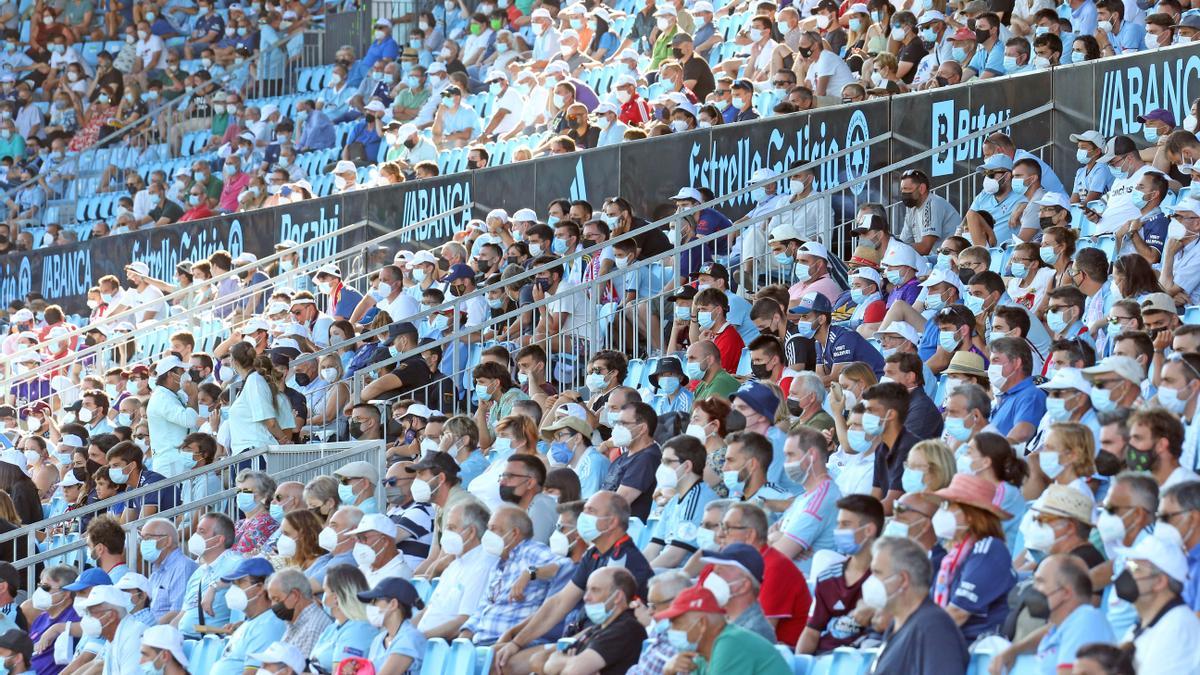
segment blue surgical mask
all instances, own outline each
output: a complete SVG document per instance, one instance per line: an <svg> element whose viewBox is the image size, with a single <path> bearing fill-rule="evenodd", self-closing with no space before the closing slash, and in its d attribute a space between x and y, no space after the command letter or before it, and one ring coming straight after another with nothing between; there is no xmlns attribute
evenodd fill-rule
<svg viewBox="0 0 1200 675"><path fill-rule="evenodd" d="M964 299L964 305L976 316L983 312L984 304L984 299L976 296L968 295Z"/></svg>
<svg viewBox="0 0 1200 675"><path fill-rule="evenodd" d="M250 493L238 492L236 499L236 504L238 509L244 513L248 513L256 507L256 503L254 495Z"/></svg>
<svg viewBox="0 0 1200 675"><path fill-rule="evenodd" d="M692 651L696 650L696 644L688 640L686 631L671 628L667 632L667 638L669 643L677 652Z"/></svg>
<svg viewBox="0 0 1200 675"><path fill-rule="evenodd" d="M1117 402L1112 399L1112 391L1107 389L1092 389L1089 395L1092 405L1098 412L1105 413L1115 410L1118 406Z"/></svg>
<svg viewBox="0 0 1200 675"><path fill-rule="evenodd" d="M269 506L269 512L272 518L277 522L281 523L284 517L284 510L281 504L274 502Z"/></svg>
<svg viewBox="0 0 1200 675"><path fill-rule="evenodd" d="M967 53L965 49L961 47L952 47L952 51L951 55L953 60L961 62L965 60L967 56Z"/></svg>
<svg viewBox="0 0 1200 675"><path fill-rule="evenodd" d="M1011 188L1014 194L1023 195L1027 190L1027 186L1024 178L1013 178L1011 182Z"/></svg>
<svg viewBox="0 0 1200 675"><path fill-rule="evenodd" d="M714 324L714 319L711 311L701 311L697 313L697 319L699 327L703 329L711 328Z"/></svg>
<svg viewBox="0 0 1200 675"><path fill-rule="evenodd" d="M562 255L566 253L567 249L567 242L563 239L555 237L552 241L552 251L557 255Z"/></svg>
<svg viewBox="0 0 1200 675"><path fill-rule="evenodd" d="M948 330L939 330L938 335L938 343L941 348L948 352L952 352L956 350L959 344L959 339L956 331Z"/></svg>
<svg viewBox="0 0 1200 675"><path fill-rule="evenodd" d="M1054 333L1060 333L1067 327L1067 323L1064 317L1064 312L1051 310L1046 313L1047 327Z"/></svg>
<svg viewBox="0 0 1200 675"><path fill-rule="evenodd" d="M857 305L861 305L866 297L865 293L860 289L856 287L852 287L850 290L851 300Z"/></svg>
<svg viewBox="0 0 1200 675"><path fill-rule="evenodd" d="M945 301L942 295L936 293L927 295L924 301L924 305L927 310L932 310L934 311L939 310L945 306Z"/></svg>
<svg viewBox="0 0 1200 675"><path fill-rule="evenodd" d="M1089 151L1085 149L1079 148L1076 153L1077 161L1081 164L1087 164L1090 160L1090 155Z"/></svg>
<svg viewBox="0 0 1200 675"><path fill-rule="evenodd" d="M742 493L744 485L744 482L740 480L739 473L738 471L727 470L722 472L722 481L730 493Z"/></svg>
<svg viewBox="0 0 1200 675"><path fill-rule="evenodd" d="M338 491L339 501L343 503L353 505L356 501L356 495L354 491L353 485L347 484L339 484Z"/></svg>
<svg viewBox="0 0 1200 675"><path fill-rule="evenodd" d="M925 472L905 467L902 474L902 487L906 493L915 493L925 491L924 482L923 484Z"/></svg>
<svg viewBox="0 0 1200 675"><path fill-rule="evenodd" d="M1054 265L1057 261L1059 256L1052 246L1046 246L1044 245L1039 248L1039 257L1046 265Z"/></svg>
<svg viewBox="0 0 1200 675"><path fill-rule="evenodd" d="M585 614L590 622L594 625L598 626L604 623L611 613L608 609L605 603L586 603L584 607Z"/></svg>
<svg viewBox="0 0 1200 675"><path fill-rule="evenodd" d="M814 336L816 331L813 321L798 321L796 324L796 331L799 336L805 338L810 338Z"/></svg>
<svg viewBox="0 0 1200 675"><path fill-rule="evenodd" d="M1013 262L1010 267L1010 272L1013 277L1024 278L1028 271L1027 266L1023 263L1019 263Z"/></svg>
<svg viewBox="0 0 1200 675"><path fill-rule="evenodd" d="M1148 125L1145 125L1143 134L1146 140L1151 143L1156 143L1159 138L1159 134L1157 129Z"/></svg>
<svg viewBox="0 0 1200 675"><path fill-rule="evenodd" d="M674 309L674 316L675 320L685 322L690 321L690 307L682 307L677 305Z"/></svg>
<svg viewBox="0 0 1200 675"><path fill-rule="evenodd" d="M864 431L869 437L874 438L879 436L883 430L883 421L880 416L868 412L863 414L862 421Z"/></svg>
<svg viewBox="0 0 1200 675"><path fill-rule="evenodd" d="M852 451L859 454L864 453L870 449L872 445L872 441L867 436L865 430L855 429L849 429L847 432L847 441Z"/></svg>
<svg viewBox="0 0 1200 675"><path fill-rule="evenodd" d="M775 259L778 264L785 267L794 264L794 260L789 254L785 253L778 253L775 255Z"/></svg>
<svg viewBox="0 0 1200 675"><path fill-rule="evenodd" d="M797 262L794 267L794 271L795 281L798 283L804 283L810 280L811 276L809 265L802 262Z"/></svg>
<svg viewBox="0 0 1200 675"><path fill-rule="evenodd" d="M488 390L487 386L483 384L475 384L475 392L476 396L479 401L488 401L492 399L492 395Z"/></svg>
<svg viewBox="0 0 1200 675"><path fill-rule="evenodd" d="M903 281L903 273L898 269L893 268L886 271L886 278L892 285L899 286Z"/></svg>
<svg viewBox="0 0 1200 675"><path fill-rule="evenodd" d="M1065 421L1070 417L1070 412L1066 407L1066 399L1058 398L1046 398L1046 411L1047 415L1052 422L1060 422ZM1159 391L1161 396L1161 388Z"/></svg>
<svg viewBox="0 0 1200 675"><path fill-rule="evenodd" d="M945 417L944 430L953 438L961 442L966 442L970 437L973 431L965 424L965 418L957 418Z"/></svg>
<svg viewBox="0 0 1200 675"><path fill-rule="evenodd" d="M687 361L684 366L685 373L691 380L699 380L703 379L705 372L702 366L697 361Z"/></svg>
<svg viewBox="0 0 1200 675"><path fill-rule="evenodd" d="M1016 56L1007 56L1007 55L1003 57L1003 65L1006 72L1015 70L1019 68Z"/></svg>
<svg viewBox="0 0 1200 675"><path fill-rule="evenodd" d="M855 539L855 530L847 528L836 528L833 533L834 549L840 554L850 556L857 554L862 548L861 544Z"/></svg>
<svg viewBox="0 0 1200 675"><path fill-rule="evenodd" d="M951 269L952 260L952 256L948 254L939 253L936 260L935 267L938 269L947 270Z"/></svg>
<svg viewBox="0 0 1200 675"><path fill-rule="evenodd" d="M157 561L161 553L155 541L151 539L144 539L139 544L139 549L144 560L151 563Z"/></svg>
<svg viewBox="0 0 1200 675"><path fill-rule="evenodd" d="M1146 197L1143 191L1136 189L1130 193L1130 197L1131 203L1139 210L1145 207L1147 203Z"/></svg>
<svg viewBox="0 0 1200 675"><path fill-rule="evenodd" d="M555 441L550 445L549 452L549 456L552 461L561 464L567 464L573 457L573 453L565 442Z"/></svg>
<svg viewBox="0 0 1200 675"><path fill-rule="evenodd" d="M658 388L659 392L665 395L670 396L674 394L679 390L680 382L678 378L674 377L660 377L658 380Z"/></svg>

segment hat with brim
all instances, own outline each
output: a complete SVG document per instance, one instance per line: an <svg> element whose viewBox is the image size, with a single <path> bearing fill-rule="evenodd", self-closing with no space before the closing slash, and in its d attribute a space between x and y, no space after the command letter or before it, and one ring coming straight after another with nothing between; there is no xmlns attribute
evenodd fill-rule
<svg viewBox="0 0 1200 675"><path fill-rule="evenodd" d="M947 374L960 374L983 377L987 375L982 356L973 352L967 352L959 351L954 353L948 366L944 372Z"/></svg>
<svg viewBox="0 0 1200 675"><path fill-rule="evenodd" d="M689 385L691 381L683 371L682 366L676 357L666 357L659 360L655 369L648 377L648 381L653 387L658 388L658 379L660 375L668 375L676 377L680 379L681 388Z"/></svg>
<svg viewBox="0 0 1200 675"><path fill-rule="evenodd" d="M1093 522L1092 518L1093 500L1074 487L1060 484L1051 484L1044 492L1041 497L1032 504L1031 508L1036 512L1054 516L1072 519L1090 526Z"/></svg>
<svg viewBox="0 0 1200 675"><path fill-rule="evenodd" d="M578 433L590 440L593 431L592 427L584 420L571 414L567 414L542 427L539 432L543 439L549 441L553 441L558 431L565 429L569 429Z"/></svg>
<svg viewBox="0 0 1200 675"><path fill-rule="evenodd" d="M997 516L1002 520L1007 520L1013 516L993 503L996 493L996 486L982 477L960 473L954 475L949 486L940 490L926 494L938 499L971 506L991 513Z"/></svg>
<svg viewBox="0 0 1200 675"><path fill-rule="evenodd" d="M672 619L689 612L696 611L705 613L724 614L724 610L717 601L713 593L709 589L699 586L694 586L685 589L678 594L667 609L655 614L655 620Z"/></svg>

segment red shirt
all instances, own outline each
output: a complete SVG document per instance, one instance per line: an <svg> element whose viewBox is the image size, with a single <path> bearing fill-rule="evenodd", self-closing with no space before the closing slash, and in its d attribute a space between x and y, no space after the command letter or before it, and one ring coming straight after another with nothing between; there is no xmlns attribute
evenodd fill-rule
<svg viewBox="0 0 1200 675"><path fill-rule="evenodd" d="M181 216L177 222L186 222L210 217L216 214L206 205L203 201L201 204L188 210Z"/></svg>
<svg viewBox="0 0 1200 675"><path fill-rule="evenodd" d="M623 123L630 126L641 126L651 119L651 112L646 101L635 92L630 100L622 104L618 119Z"/></svg>
<svg viewBox="0 0 1200 675"><path fill-rule="evenodd" d="M735 327L727 322L713 338L713 342L720 352L722 368L727 372L732 374L737 373L742 354L745 348L744 342Z"/></svg>
<svg viewBox="0 0 1200 675"><path fill-rule="evenodd" d="M772 547L766 546L759 551L763 556L764 568L763 581L760 589L759 602L767 619L777 619L776 630L777 639L792 648L797 643L806 625L812 600L804 575L796 566L794 562Z"/></svg>

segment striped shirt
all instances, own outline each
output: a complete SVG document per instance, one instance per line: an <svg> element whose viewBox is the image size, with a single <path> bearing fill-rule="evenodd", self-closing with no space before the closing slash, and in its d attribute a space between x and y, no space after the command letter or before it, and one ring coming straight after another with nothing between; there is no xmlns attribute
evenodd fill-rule
<svg viewBox="0 0 1200 675"><path fill-rule="evenodd" d="M812 490L798 496L785 513L780 523L780 529L785 536L809 550L834 550L833 532L836 526L837 502L843 495L833 480L827 477ZM797 564L806 575L811 571L811 556Z"/></svg>
<svg viewBox="0 0 1200 675"><path fill-rule="evenodd" d="M653 531L651 541L662 546L670 545L679 547L690 553L697 549L696 535L700 527L706 505L719 497L703 480L698 480L687 492L672 499L665 505L661 516Z"/></svg>
<svg viewBox="0 0 1200 675"><path fill-rule="evenodd" d="M407 564L414 569L428 557L433 539L434 508L432 504L412 502L398 513L389 512L390 519L394 521L398 527L407 533L408 537L398 542L397 547L404 557Z"/></svg>

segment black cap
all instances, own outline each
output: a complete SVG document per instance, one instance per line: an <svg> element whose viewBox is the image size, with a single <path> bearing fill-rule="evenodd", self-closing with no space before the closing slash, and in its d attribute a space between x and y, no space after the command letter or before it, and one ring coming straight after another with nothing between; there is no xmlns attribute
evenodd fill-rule
<svg viewBox="0 0 1200 675"><path fill-rule="evenodd" d="M16 417L17 413L16 409L12 406L4 405L0 405L0 417Z"/></svg>
<svg viewBox="0 0 1200 675"><path fill-rule="evenodd" d="M460 468L456 461L447 452L435 451L429 454L422 460L406 467L406 471L410 473L416 473L422 471L430 471L454 477L458 476Z"/></svg>
<svg viewBox="0 0 1200 675"><path fill-rule="evenodd" d="M285 346L271 348L268 352L269 357L273 365L280 366L286 366L290 365L291 361L300 356L300 351L296 348Z"/></svg>
<svg viewBox="0 0 1200 675"><path fill-rule="evenodd" d="M373 588L367 591L358 593L357 597L360 601L368 602L378 599L394 599L409 607L421 609L425 606L411 582L399 577L390 577L382 580Z"/></svg>
<svg viewBox="0 0 1200 675"><path fill-rule="evenodd" d="M729 276L726 267L720 263L709 261L701 265L695 274L695 276L705 275L729 281Z"/></svg>
<svg viewBox="0 0 1200 675"><path fill-rule="evenodd" d="M33 644L31 639L27 633L19 629L14 628L0 635L0 648L4 648L22 655L27 670L33 670L29 667L33 654Z"/></svg>
<svg viewBox="0 0 1200 675"><path fill-rule="evenodd" d="M839 6L836 0L821 0L813 11L815 13L823 10L827 10L837 12L839 8Z"/></svg>
<svg viewBox="0 0 1200 675"><path fill-rule="evenodd" d="M403 321L392 324L389 328L388 334L389 340L405 334L417 334L418 330L412 322Z"/></svg>
<svg viewBox="0 0 1200 675"><path fill-rule="evenodd" d="M20 576L17 570L11 563L5 562L0 562L0 582L4 582L8 584L8 592L12 597L17 595L20 582Z"/></svg>
<svg viewBox="0 0 1200 675"><path fill-rule="evenodd" d="M443 91L442 96L445 97L449 95L456 95L461 96L462 92L460 88L455 85L451 85L446 87Z"/></svg>
<svg viewBox="0 0 1200 675"><path fill-rule="evenodd" d="M676 289L666 300L668 302L673 302L680 299L685 300L693 300L698 293L696 287L689 285L684 285Z"/></svg>
<svg viewBox="0 0 1200 675"><path fill-rule="evenodd" d="M63 410L73 413L78 413L82 405L82 400L76 401L68 405L63 407Z"/></svg>

